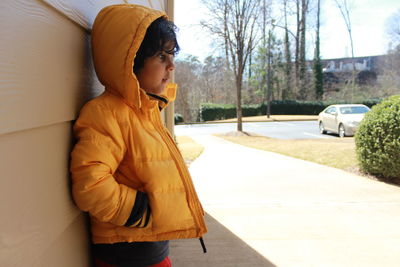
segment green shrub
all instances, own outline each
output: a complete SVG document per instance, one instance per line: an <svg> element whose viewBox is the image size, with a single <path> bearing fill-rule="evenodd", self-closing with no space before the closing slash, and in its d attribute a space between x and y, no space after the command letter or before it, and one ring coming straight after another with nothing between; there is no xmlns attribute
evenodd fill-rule
<svg viewBox="0 0 400 267"><path fill-rule="evenodd" d="M358 104L363 104L371 108L375 105L380 103L381 101L381 99L372 99L368 100L365 100Z"/></svg>
<svg viewBox="0 0 400 267"><path fill-rule="evenodd" d="M200 107L200 113L202 121L222 120L223 119L236 118L236 106L232 104L219 104L203 103ZM242 116L254 116L261 115L260 105L242 105Z"/></svg>
<svg viewBox="0 0 400 267"><path fill-rule="evenodd" d="M260 105L256 105L257 104L253 105L243 105L242 108L242 114L244 117L255 116L261 115L261 110ZM236 113L236 108L235 111Z"/></svg>
<svg viewBox="0 0 400 267"><path fill-rule="evenodd" d="M231 104L218 104L206 103L202 103L200 106L200 117L202 121L208 121L226 119L231 118L235 118L236 116L236 109L235 105Z"/></svg>
<svg viewBox="0 0 400 267"><path fill-rule="evenodd" d="M271 115L317 115L328 106L332 104L350 104L347 102L340 103L336 102L307 101L286 100L275 100L271 102ZM222 104L202 103L200 106L200 120L205 121L219 120L232 118L236 118L236 106L233 104ZM267 105L265 102L264 104L242 105L242 113L243 117L263 115L267 114ZM364 104L370 107L378 103L381 100L367 100L360 103L357 102L353 104Z"/></svg>
<svg viewBox="0 0 400 267"><path fill-rule="evenodd" d="M368 173L387 178L400 178L400 95L396 95L386 99L379 104L373 107L365 116L360 125L355 137L357 156L361 169Z"/></svg>
<svg viewBox="0 0 400 267"><path fill-rule="evenodd" d="M175 124L182 123L184 120L182 115L178 113L175 113L174 118L174 120Z"/></svg>
<svg viewBox="0 0 400 267"><path fill-rule="evenodd" d="M352 103L346 102L334 102L322 101L324 102L318 101L308 101L286 100L275 100L271 102L271 114L274 115L317 115L328 106L334 104L350 104ZM362 104L372 107L381 101L378 99L370 99L372 100L367 100L360 102L356 102L352 104ZM262 114L266 114L267 107L266 103L261 105Z"/></svg>
<svg viewBox="0 0 400 267"><path fill-rule="evenodd" d="M325 103L317 101L306 101L286 100L272 100L271 103L271 114L274 115L316 115L320 112L327 106ZM263 114L267 114L267 104L262 105Z"/></svg>

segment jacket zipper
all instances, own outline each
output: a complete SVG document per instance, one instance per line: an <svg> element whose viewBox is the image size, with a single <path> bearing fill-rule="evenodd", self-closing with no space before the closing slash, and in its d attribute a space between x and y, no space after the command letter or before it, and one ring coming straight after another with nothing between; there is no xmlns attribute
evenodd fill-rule
<svg viewBox="0 0 400 267"><path fill-rule="evenodd" d="M201 227L205 229L205 225L198 215L198 214L203 212L198 203L199 201L197 194L194 190L194 186L192 183L190 186L190 182L187 177L190 177L190 175L186 169L181 166L183 159L177 161L177 158L180 154L172 138L162 124L158 113L153 111L153 117L155 117L156 126L160 132L163 139L172 153L173 158L176 163L178 167L178 170L181 174L182 180L186 189L188 190L188 195L189 195L188 199L189 203L192 202L193 209L193 215L196 223L199 227L199 231L201 231ZM200 241L204 250L204 242ZM191 200L192 198L198 202ZM173 143L171 146L171 141Z"/></svg>
<svg viewBox="0 0 400 267"><path fill-rule="evenodd" d="M204 221L202 219L197 217L196 214L203 214L204 212L203 210L198 203L199 203L199 199L195 190L194 189L194 185L191 183L191 186L188 186L187 183L190 183L190 181L183 181L186 187L190 192L193 197L193 198L197 199L197 202L193 202L193 206L195 210L193 214L197 224L199 228L203 227L205 230L206 226L202 223L200 223ZM177 149L177 148L174 141L168 131L162 126L161 125L163 132L167 135L167 139L173 144L171 145L174 149L173 153L178 153L173 156L177 155L181 155ZM203 250L203 253L207 253L207 250L202 236L200 236L199 239L201 246ZM186 170L186 167L182 169L182 165L178 167L182 170ZM187 173L185 177L190 177L190 173ZM184 162L184 161L183 157L179 162ZM189 180L184 178L183 178L183 180ZM196 209L197 211L199 213L196 213Z"/></svg>

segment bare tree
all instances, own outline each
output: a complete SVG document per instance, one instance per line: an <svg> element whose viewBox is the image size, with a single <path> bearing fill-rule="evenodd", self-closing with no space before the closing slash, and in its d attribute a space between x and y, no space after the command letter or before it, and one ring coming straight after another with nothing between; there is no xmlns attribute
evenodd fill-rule
<svg viewBox="0 0 400 267"><path fill-rule="evenodd" d="M390 48L388 49L395 49L399 44L400 46L400 9L399 9L391 15L390 16L386 21L385 24L386 30L386 34L388 35L390 42Z"/></svg>
<svg viewBox="0 0 400 267"><path fill-rule="evenodd" d="M263 95L263 103L267 100L266 93L266 87L265 87L267 79L267 73L265 72L267 59L267 53L269 53L269 51L265 51L266 45L266 37L267 17L267 9L266 0L263 1L262 12L262 40L261 59L262 79L261 84L261 88Z"/></svg>
<svg viewBox="0 0 400 267"><path fill-rule="evenodd" d="M389 16L385 23L386 33L389 39L389 44L388 55L385 60L384 65L384 72L381 78L381 82L383 82L382 88L390 89L390 94L395 94L400 92L400 9L399 9Z"/></svg>
<svg viewBox="0 0 400 267"><path fill-rule="evenodd" d="M268 48L267 45L266 39L267 35L266 31L267 25L267 5L266 0L263 1L262 12L262 47L261 51L262 55L261 60L262 58L262 80L261 85L263 93L263 103L267 102L267 115L269 118L270 112L270 100L269 96L270 96L269 92L271 88L269 87L270 85L269 78L270 80L270 75L267 74L270 72L270 55L271 51L270 40L270 35L268 35ZM267 73L265 70L266 68L268 71ZM268 80L268 84L267 86L267 82Z"/></svg>
<svg viewBox="0 0 400 267"><path fill-rule="evenodd" d="M317 15L316 32L316 36L315 49L313 66L314 76L314 86L317 100L322 100L323 94L323 75L321 59L320 52L320 17L321 7L320 9L321 0L317 0Z"/></svg>
<svg viewBox="0 0 400 267"><path fill-rule="evenodd" d="M299 97L301 100L305 100L307 97L307 90L306 85L307 87L306 66L306 21L308 10L309 4L309 0L301 0L301 18L299 22L300 29L299 34L300 34L299 51L299 56L298 60L299 68L299 74L298 76L300 84Z"/></svg>
<svg viewBox="0 0 400 267"><path fill-rule="evenodd" d="M290 4L294 1L286 0L281 0L283 5L283 25L281 25L277 22L272 23L272 27L283 29L284 33L283 41L284 49L284 58L283 62L284 68L284 79L282 91L282 99L290 99L293 95L293 86L298 87L299 85L299 71L300 67L299 62L299 54L300 42L299 44L301 26L300 23L301 19L300 14L300 0L295 0L296 10L295 14L296 16L296 32L294 33L291 31L288 23L288 19L292 15L290 11ZM294 39L294 62L292 62L291 43L290 39Z"/></svg>
<svg viewBox="0 0 400 267"><path fill-rule="evenodd" d="M235 102L235 97L229 89L235 87L232 77L232 73L227 69L226 65L227 65L225 57L215 57L209 56L205 58L202 68L200 80L202 85L201 90L205 91L205 101L209 103L227 104Z"/></svg>
<svg viewBox="0 0 400 267"><path fill-rule="evenodd" d="M300 1L302 0L297 0L295 1L296 5L296 25L295 52L295 81L297 89L299 86L299 82L300 78L299 79L300 67L299 63L300 45L300 41L301 21L301 15Z"/></svg>
<svg viewBox="0 0 400 267"><path fill-rule="evenodd" d="M225 43L225 51L228 51L233 69L236 84L237 106L237 130L242 132L242 109L241 104L243 80L243 76L247 62L257 43L256 39L258 35L258 29L257 21L260 10L260 1L256 0L202 0L203 3L210 13L210 18L206 21L202 21L201 25Z"/></svg>
<svg viewBox="0 0 400 267"><path fill-rule="evenodd" d="M191 56L187 56L186 58L181 60L177 60L175 64L176 66L175 80L179 85L179 89L177 92L177 97L175 103L175 112L180 113L183 117L185 122L196 121L198 116L199 108L200 103L204 101L204 94L202 93L199 75L201 69L201 65L197 57Z"/></svg>
<svg viewBox="0 0 400 267"><path fill-rule="evenodd" d="M354 56L354 45L352 33L352 28L350 12L350 4L348 0L334 0L337 6L341 13L343 19L345 23L347 31L349 36L351 49L352 65L352 73L351 84L352 90L354 93L355 87L355 82L356 72Z"/></svg>
<svg viewBox="0 0 400 267"><path fill-rule="evenodd" d="M272 30L274 29L269 29L268 34L268 39L267 58L267 81L268 79L267 86L267 117L270 118L271 112L271 106L272 88L273 84L272 77L272 50L271 44L272 40Z"/></svg>
<svg viewBox="0 0 400 267"><path fill-rule="evenodd" d="M285 85L283 90L282 91L282 99L288 99L290 95L291 89L291 71L292 67L291 58L290 46L289 33L287 17L288 12L287 9L287 4L288 0L283 0L284 8L284 33L285 31L284 40L284 47L285 61Z"/></svg>
<svg viewBox="0 0 400 267"><path fill-rule="evenodd" d="M230 64L229 55L229 48L228 39L224 36L228 36L228 30L229 32L228 23L228 4L226 0L223 3L224 10L223 17L223 25L224 31L223 36L224 41L225 55L226 59L227 69L229 69L231 68Z"/></svg>

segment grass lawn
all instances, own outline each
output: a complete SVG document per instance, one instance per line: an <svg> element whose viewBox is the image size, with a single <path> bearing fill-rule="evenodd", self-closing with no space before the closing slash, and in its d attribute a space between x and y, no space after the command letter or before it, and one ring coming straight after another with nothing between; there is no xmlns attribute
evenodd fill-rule
<svg viewBox="0 0 400 267"><path fill-rule="evenodd" d="M182 154L185 161L188 165L193 161L203 152L204 148L204 147L194 141L189 137L185 136L176 136L177 144L178 142L178 147Z"/></svg>
<svg viewBox="0 0 400 267"><path fill-rule="evenodd" d="M358 169L355 150L354 138L320 139L298 140L283 140L257 136L240 136L218 135L218 136L230 141L243 145L255 148L278 153L292 157L310 161L329 166L349 171L350 170Z"/></svg>

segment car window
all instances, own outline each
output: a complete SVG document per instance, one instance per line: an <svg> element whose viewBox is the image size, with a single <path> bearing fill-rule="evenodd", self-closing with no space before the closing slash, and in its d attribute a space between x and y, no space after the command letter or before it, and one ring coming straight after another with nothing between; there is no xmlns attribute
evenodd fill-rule
<svg viewBox="0 0 400 267"><path fill-rule="evenodd" d="M365 113L369 111L369 108L362 106L351 106L347 107L342 107L340 108L340 112L343 114L361 114Z"/></svg>
<svg viewBox="0 0 400 267"><path fill-rule="evenodd" d="M328 108L325 112L325 113L330 114L332 114L336 112L336 108L335 107L332 107Z"/></svg>
<svg viewBox="0 0 400 267"><path fill-rule="evenodd" d="M342 107L340 108L339 109L341 114L351 114L351 107Z"/></svg>

